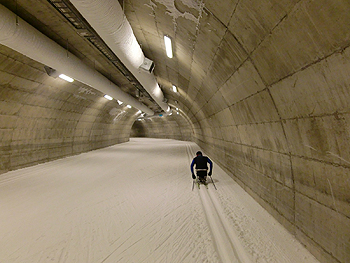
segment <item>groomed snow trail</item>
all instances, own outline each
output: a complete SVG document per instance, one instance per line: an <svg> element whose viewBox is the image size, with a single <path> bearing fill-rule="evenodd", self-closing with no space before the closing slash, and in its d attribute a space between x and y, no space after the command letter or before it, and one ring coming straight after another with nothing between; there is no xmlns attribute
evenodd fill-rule
<svg viewBox="0 0 350 263"><path fill-rule="evenodd" d="M220 257L222 262L227 262L248 263L252 262L251 260L240 243L236 234L232 229L225 217L222 208L213 192L202 185L201 190L199 190L200 197L202 204L203 209L214 240L216 249ZM189 163L191 160L195 154L189 146L188 152L189 154ZM212 181L209 177L207 181Z"/></svg>
<svg viewBox="0 0 350 263"><path fill-rule="evenodd" d="M0 175L0 262L12 263L73 262L121 262L150 263L159 262L180 263L184 262L195 263L265 262L288 263L317 263L314 257L246 193L219 167L214 164L213 178L218 190L209 183L209 189L196 187L191 192L192 182L189 167L193 155L199 148L195 143L160 139L141 139L137 138L123 144L15 171Z"/></svg>

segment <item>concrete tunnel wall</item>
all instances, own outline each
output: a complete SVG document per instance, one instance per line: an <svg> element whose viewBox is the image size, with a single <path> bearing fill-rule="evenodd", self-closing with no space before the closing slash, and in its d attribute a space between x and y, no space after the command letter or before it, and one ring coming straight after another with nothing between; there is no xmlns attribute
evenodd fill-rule
<svg viewBox="0 0 350 263"><path fill-rule="evenodd" d="M84 152L128 141L131 127L137 116L137 110L121 106L115 101L109 101L104 98L102 93L83 84L78 82L69 83L59 78L55 79L47 75L42 64L33 61L4 46L0 46L0 131L1 145L0 150L1 158L0 173Z"/></svg>
<svg viewBox="0 0 350 263"><path fill-rule="evenodd" d="M186 140L192 139L292 233L322 262L350 262L350 205L349 181L350 155L349 151L350 101L350 65L349 2L340 1L284 1L274 14L262 12L265 1L260 4L251 4L247 1L240 1L229 25L227 18L221 25L210 16L208 22L222 27L207 43L205 50L196 49L196 62L202 65L201 72L189 81L185 100L179 100L179 106L191 123L186 122L174 116L142 123L142 127L131 129L136 117L136 110L121 107L115 102L106 101L98 91L78 83L72 84L47 76L41 64L32 61L5 47L0 46L0 99L1 173L11 170L127 141L130 133L134 136L162 137ZM206 41L209 35L199 35L199 40Z"/></svg>
<svg viewBox="0 0 350 263"><path fill-rule="evenodd" d="M208 35L199 34L198 41L206 41L205 49L201 50L199 44L194 51L197 64L201 63L202 71L196 79L193 74L188 86L184 88L186 100L181 100L179 106L191 120L194 128L194 141L238 182L264 207L288 229L322 262L350 262L350 190L349 112L350 106L350 17L348 13L350 6L349 1L288 1L272 14L264 11L265 0L260 4L252 4L242 0L237 6L230 22L226 21L208 42ZM153 128L145 123L143 127L144 133L151 137L159 137L160 131L152 132ZM208 16L208 24L215 24L215 16Z"/></svg>
<svg viewBox="0 0 350 263"><path fill-rule="evenodd" d="M177 116L169 117L166 121L153 119L140 121L140 123L149 122L154 124L150 133L142 134L140 129L131 129L136 120L140 115L136 108L128 109L125 104L119 105L116 100L110 101L104 98L101 92L77 81L69 83L59 78L53 78L47 75L43 65L28 58L4 46L0 46L0 136L1 140L0 151L1 157L0 174L9 171L85 152L129 141L130 136L145 136L183 140L191 140L193 132L188 122L182 118Z"/></svg>

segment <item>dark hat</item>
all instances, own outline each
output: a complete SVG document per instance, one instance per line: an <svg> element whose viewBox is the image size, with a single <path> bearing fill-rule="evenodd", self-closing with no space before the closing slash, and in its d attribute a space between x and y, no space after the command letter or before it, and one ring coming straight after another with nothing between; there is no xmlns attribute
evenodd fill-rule
<svg viewBox="0 0 350 263"><path fill-rule="evenodd" d="M202 153L203 152L199 151L195 154L198 156L198 155L202 155Z"/></svg>

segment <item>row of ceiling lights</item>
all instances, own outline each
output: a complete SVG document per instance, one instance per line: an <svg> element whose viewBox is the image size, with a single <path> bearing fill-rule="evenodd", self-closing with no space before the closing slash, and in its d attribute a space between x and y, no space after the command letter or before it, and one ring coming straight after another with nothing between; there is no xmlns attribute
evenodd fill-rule
<svg viewBox="0 0 350 263"><path fill-rule="evenodd" d="M167 56L170 58L172 58L173 57L172 46L171 38L167 37L169 36L164 36L164 40L166 51ZM60 74L59 77L69 82L73 82L74 80L74 79L64 74ZM108 100L113 100L113 97L110 96L106 94L106 95L103 96ZM174 85L172 85L172 88L173 92L177 93L177 87ZM124 103L118 100L117 101L119 105L123 104ZM177 114L179 114L178 109L179 108L176 108ZM126 106L129 108L131 108L130 104Z"/></svg>
<svg viewBox="0 0 350 263"><path fill-rule="evenodd" d="M106 94L105 96L104 94L104 98L106 98L108 100L113 100L114 98ZM118 104L121 105L123 104L123 102L119 100L117 100ZM132 106L128 105L127 104L127 108L132 108Z"/></svg>
<svg viewBox="0 0 350 263"><path fill-rule="evenodd" d="M71 83L72 81L73 83L74 79L64 74L60 74L58 77L66 81ZM105 93L104 98L106 98L108 100L113 100L113 97L110 96L106 94ZM117 100L118 104L121 105L123 104L123 102L119 100ZM132 108L132 106L130 105L125 106L128 108ZM141 113L141 111L138 112Z"/></svg>
<svg viewBox="0 0 350 263"><path fill-rule="evenodd" d="M106 94L105 96L104 94L104 98L106 98L108 100L113 100L114 98ZM117 100L118 104L121 105L123 104L123 102L119 100ZM128 108L132 108L132 106L130 105L125 106ZM142 112L140 111L139 111L140 113Z"/></svg>
<svg viewBox="0 0 350 263"><path fill-rule="evenodd" d="M171 38L167 37L169 36L164 36L164 40L166 51L166 53L169 58L171 58L173 57L172 46ZM59 77L69 82L73 82L74 80L74 79L64 74L60 74ZM105 98L108 100L113 100L113 97L112 97L107 94L105 94L104 97ZM172 88L173 92L177 93L177 87L174 85L172 85ZM117 101L119 105L123 104L124 103L119 100L117 100ZM129 108L131 108L130 104L126 106ZM177 114L179 114L178 112L178 108L176 108Z"/></svg>
<svg viewBox="0 0 350 263"><path fill-rule="evenodd" d="M78 34L84 37L98 49L111 63L115 65L120 72L140 91L142 92L144 96L148 98L152 103L154 100L147 92L143 87L130 72L113 52L109 48L100 37L87 22L76 9L69 0L48 0L48 2L70 22L77 30Z"/></svg>

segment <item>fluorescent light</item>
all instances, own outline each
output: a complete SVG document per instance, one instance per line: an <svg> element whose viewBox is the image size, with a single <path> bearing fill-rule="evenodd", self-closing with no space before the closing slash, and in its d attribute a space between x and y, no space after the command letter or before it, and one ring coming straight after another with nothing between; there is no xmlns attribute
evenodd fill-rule
<svg viewBox="0 0 350 263"><path fill-rule="evenodd" d="M136 113L139 114L143 112L140 110Z"/></svg>
<svg viewBox="0 0 350 263"><path fill-rule="evenodd" d="M174 85L172 85L172 88L175 93L177 92L177 87Z"/></svg>
<svg viewBox="0 0 350 263"><path fill-rule="evenodd" d="M166 50L166 53L169 58L172 58L173 57L172 46L171 39L169 37L165 36L164 37L165 46Z"/></svg>
<svg viewBox="0 0 350 263"><path fill-rule="evenodd" d="M112 100L114 99L110 96L106 94L105 96L104 94L104 98L106 98L108 100Z"/></svg>
<svg viewBox="0 0 350 263"><path fill-rule="evenodd" d="M118 104L121 105L123 104L123 102L119 100L117 100Z"/></svg>
<svg viewBox="0 0 350 263"><path fill-rule="evenodd" d="M60 74L59 76L60 78L65 80L69 82L73 82L74 80L74 79L70 77L63 74Z"/></svg>
<svg viewBox="0 0 350 263"><path fill-rule="evenodd" d="M128 105L127 104L127 108L132 108L132 106Z"/></svg>

